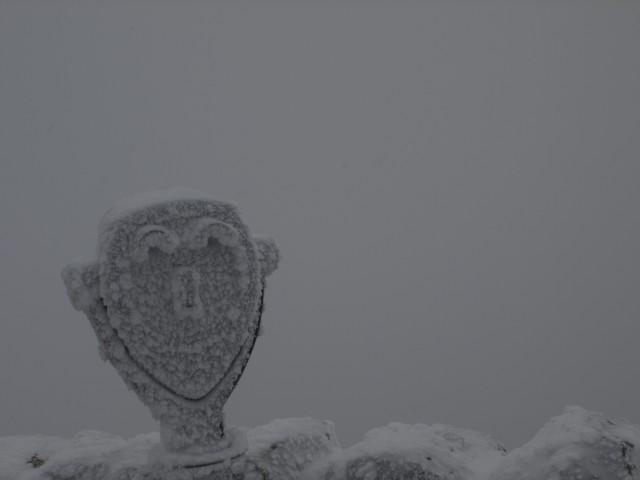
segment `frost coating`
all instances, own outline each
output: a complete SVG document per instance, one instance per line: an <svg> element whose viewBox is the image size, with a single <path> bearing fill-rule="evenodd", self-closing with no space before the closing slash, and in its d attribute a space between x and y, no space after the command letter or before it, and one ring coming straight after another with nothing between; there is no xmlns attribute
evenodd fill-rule
<svg viewBox="0 0 640 480"><path fill-rule="evenodd" d="M273 239L266 237L256 237L255 242L257 247L258 257L262 270L266 275L270 275L274 271L275 271L280 260L280 253Z"/></svg>
<svg viewBox="0 0 640 480"><path fill-rule="evenodd" d="M97 261L67 265L62 274L72 305L87 315L98 337L101 356L112 363L126 383L151 410L153 417L160 421L162 441L167 454L207 455L232 447L232 439L225 435L222 408L246 366L260 326L261 302L266 278L277 266L278 250L273 242L254 241L233 205L216 201L194 191L172 190L141 195L110 210L100 223Z"/></svg>

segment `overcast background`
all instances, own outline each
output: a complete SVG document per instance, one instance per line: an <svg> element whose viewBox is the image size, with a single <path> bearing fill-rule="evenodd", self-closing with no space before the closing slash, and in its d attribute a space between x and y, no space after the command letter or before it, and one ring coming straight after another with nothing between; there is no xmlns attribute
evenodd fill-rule
<svg viewBox="0 0 640 480"><path fill-rule="evenodd" d="M572 403L640 423L640 292L640 2L519 2L239 3L9 2L0 2L0 435L42 433L69 436L82 429L99 429L126 436L157 429L148 412L97 353L97 342L86 318L71 308L58 273L69 260L94 252L98 220L111 203L132 193L174 185L196 188L238 204L253 232L274 235L284 255L279 269L269 280L264 330L246 372L227 406L229 424L255 426L279 417L310 416L334 420L344 445L352 444L368 429L392 421L451 424L486 431L511 447L524 443L550 417Z"/></svg>

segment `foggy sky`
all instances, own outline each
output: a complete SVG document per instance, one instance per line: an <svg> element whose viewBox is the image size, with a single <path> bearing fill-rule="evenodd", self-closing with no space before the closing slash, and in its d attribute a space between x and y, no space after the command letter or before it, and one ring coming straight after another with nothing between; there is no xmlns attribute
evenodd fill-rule
<svg viewBox="0 0 640 480"><path fill-rule="evenodd" d="M510 446L519 445L566 405L577 404L640 423L639 340L640 286L640 4L636 2L386 2L248 3L0 2L0 360L0 435L42 433L69 436L82 429L98 429L126 436L158 429L147 410L124 385L113 368L99 359L94 335L85 316L71 308L58 273L74 257L93 255L99 218L118 199L137 192L169 186L193 187L237 204L253 232L275 236L283 256L279 269L268 281L264 328L248 367L226 408L230 424L254 426L282 417L305 416L334 420L343 444L352 444L368 429L394 421L450 424L485 431Z"/></svg>

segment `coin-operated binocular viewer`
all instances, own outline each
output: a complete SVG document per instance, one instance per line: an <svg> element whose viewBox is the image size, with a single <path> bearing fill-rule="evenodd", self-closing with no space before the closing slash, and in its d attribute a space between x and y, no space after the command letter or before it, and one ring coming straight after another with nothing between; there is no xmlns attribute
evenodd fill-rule
<svg viewBox="0 0 640 480"><path fill-rule="evenodd" d="M113 365L127 385L151 411L161 427L160 457L180 466L203 466L240 459L246 450L246 440L240 430L225 427L222 409L244 370L255 343L260 325L266 277L276 269L280 255L273 240L252 237L232 204L217 201L192 190L171 190L143 194L120 203L106 213L99 226L97 259L70 264L63 271L63 279L73 306L86 314L97 336L101 356Z"/></svg>

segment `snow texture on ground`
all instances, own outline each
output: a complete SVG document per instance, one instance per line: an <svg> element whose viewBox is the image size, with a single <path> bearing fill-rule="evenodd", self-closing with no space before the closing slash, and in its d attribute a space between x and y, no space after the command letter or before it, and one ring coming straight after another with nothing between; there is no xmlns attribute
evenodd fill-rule
<svg viewBox="0 0 640 480"><path fill-rule="evenodd" d="M490 480L508 480L512 479L527 480L630 480L640 478L638 467L640 463L640 428L623 420L610 419L599 413L591 412L579 407L567 407L563 414L550 420L527 444L510 452L494 473L490 476Z"/></svg>
<svg viewBox="0 0 640 480"><path fill-rule="evenodd" d="M247 431L249 446L244 471L227 478L251 480L583 480L640 480L639 463L640 428L624 420L617 420L577 407L569 407L559 416L549 421L530 442L507 453L500 443L479 432L443 425L410 425L395 423L369 431L360 443L345 449L341 448L331 422L315 420L309 418L276 420L266 425ZM140 435L128 440L97 431L85 431L70 439L39 435L0 437L0 480L180 480L217 477L198 477L186 471L148 467L149 453L161 442L158 433Z"/></svg>
<svg viewBox="0 0 640 480"><path fill-rule="evenodd" d="M275 420L266 425L250 430L248 434L249 447L246 475L247 480L277 479L286 480L293 480L298 478L310 465L333 452L340 451L340 445L332 423L327 421L320 421L307 418L292 418Z"/></svg>
<svg viewBox="0 0 640 480"><path fill-rule="evenodd" d="M390 480L413 479L457 479L484 478L489 471L496 467L505 453L505 449L497 442L482 433L439 424L431 426L419 424L413 425L398 423L392 423L384 427L374 429L367 433L360 443L330 456L306 472L304 480L374 480L383 478Z"/></svg>

